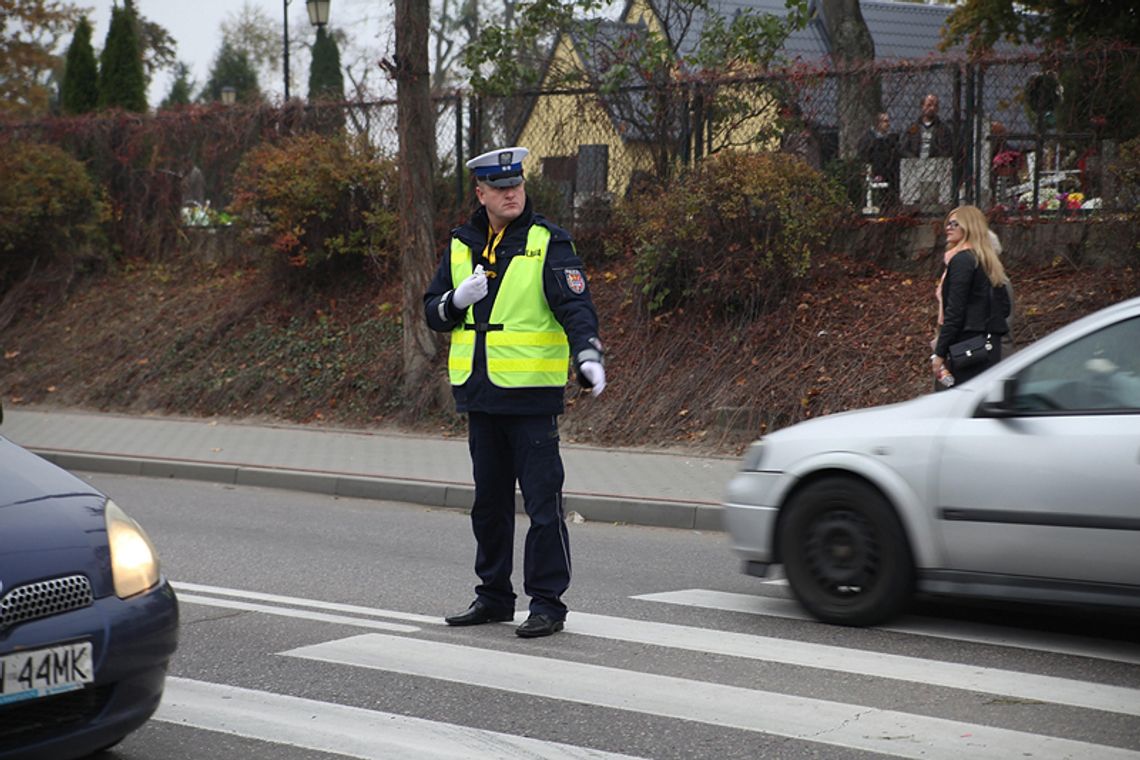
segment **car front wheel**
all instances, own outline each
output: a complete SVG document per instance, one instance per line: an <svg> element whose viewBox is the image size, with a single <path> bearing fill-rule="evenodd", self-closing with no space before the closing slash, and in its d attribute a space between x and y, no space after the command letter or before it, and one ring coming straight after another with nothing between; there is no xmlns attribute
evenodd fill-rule
<svg viewBox="0 0 1140 760"><path fill-rule="evenodd" d="M878 491L864 482L846 477L827 477L807 486L789 501L779 534L780 550L789 584L798 601L814 616L823 622L853 626L875 625L897 614L907 602L912 592L914 572L910 549L901 525L892 508Z"/></svg>

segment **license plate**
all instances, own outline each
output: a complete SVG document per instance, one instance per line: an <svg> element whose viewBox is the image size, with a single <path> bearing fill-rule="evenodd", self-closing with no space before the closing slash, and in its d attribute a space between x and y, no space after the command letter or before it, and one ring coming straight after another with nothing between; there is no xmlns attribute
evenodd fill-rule
<svg viewBox="0 0 1140 760"><path fill-rule="evenodd" d="M0 656L0 704L9 703L44 697L81 688L93 681L92 646L90 642L79 642L49 648L17 652Z"/></svg>

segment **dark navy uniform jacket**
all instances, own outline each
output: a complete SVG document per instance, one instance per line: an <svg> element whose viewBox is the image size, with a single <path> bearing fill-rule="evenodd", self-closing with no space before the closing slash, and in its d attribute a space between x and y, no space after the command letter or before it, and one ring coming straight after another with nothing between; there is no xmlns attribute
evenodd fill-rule
<svg viewBox="0 0 1140 760"><path fill-rule="evenodd" d="M485 210L481 205L467 223L453 230L451 234L470 248L476 264L482 263L486 272L496 271L497 276L488 279L488 295L471 307L475 322L488 322L500 282L514 256L524 253L528 231L532 224L540 225L552 232L545 261L543 282L546 299L555 317L567 333L572 361L582 351L596 348L589 342L598 338L598 321L583 267L568 233L534 212L529 197L521 215L510 224L495 250L496 264L492 266L482 255L487 244L489 221ZM458 413L481 412L495 414L530 415L561 414L564 410L564 388L501 388L492 384L487 377L484 344L485 333L478 333L472 375L462 386L452 386ZM447 333L464 320L466 310L457 310L448 300L442 318L439 307L441 300L459 284L452 282L448 247L424 296L425 314L429 328Z"/></svg>

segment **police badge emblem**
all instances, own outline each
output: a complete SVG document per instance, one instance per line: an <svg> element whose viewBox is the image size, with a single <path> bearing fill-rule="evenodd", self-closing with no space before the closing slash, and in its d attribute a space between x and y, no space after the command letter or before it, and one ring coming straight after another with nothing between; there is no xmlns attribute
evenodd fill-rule
<svg viewBox="0 0 1140 760"><path fill-rule="evenodd" d="M581 271L576 269L566 269L565 274L567 285L572 292L576 294L582 294L586 287L585 279Z"/></svg>

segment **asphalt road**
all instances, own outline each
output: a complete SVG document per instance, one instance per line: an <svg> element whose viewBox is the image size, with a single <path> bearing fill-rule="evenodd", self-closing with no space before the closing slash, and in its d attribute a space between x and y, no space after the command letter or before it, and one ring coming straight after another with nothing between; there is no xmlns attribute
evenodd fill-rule
<svg viewBox="0 0 1140 760"><path fill-rule="evenodd" d="M185 481L87 475L147 528L183 604L181 640L162 707L154 720L103 757L123 760L263 758L737 758L1140 758L1140 624L1136 619L1096 613L924 602L889 627L867 630L830 627L806 619L781 585L743 577L722 533L588 523L571 525L574 574L566 632L547 639L519 640L508 623L455 630L440 624L443 615L463 609L471 601L473 545L466 516L454 510Z"/></svg>

